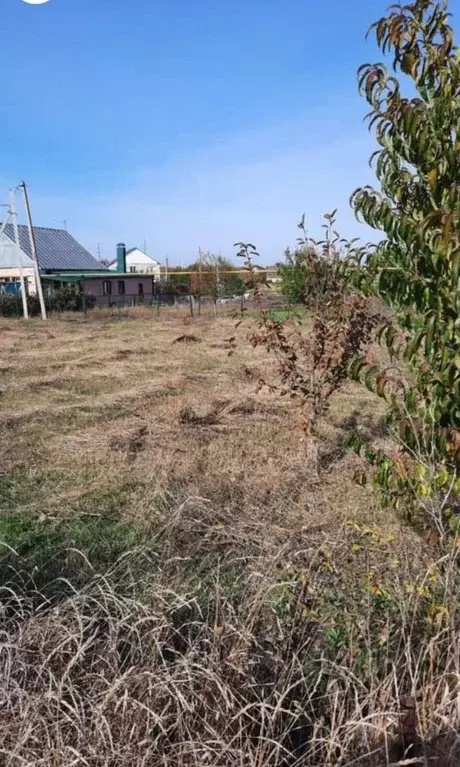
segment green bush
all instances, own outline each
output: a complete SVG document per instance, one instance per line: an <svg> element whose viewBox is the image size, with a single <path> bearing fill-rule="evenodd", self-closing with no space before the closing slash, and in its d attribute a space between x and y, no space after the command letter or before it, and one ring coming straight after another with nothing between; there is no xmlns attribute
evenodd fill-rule
<svg viewBox="0 0 460 767"><path fill-rule="evenodd" d="M90 309L95 306L96 300L94 296L90 294L85 295L73 285L64 285L66 286L56 288L51 295L45 295L45 305L48 312L59 311L83 311L85 308ZM0 316L9 317L23 317L23 312L22 299L20 293L14 294L0 294ZM41 311L39 299L37 295L28 295L27 302L29 316L40 316Z"/></svg>
<svg viewBox="0 0 460 767"><path fill-rule="evenodd" d="M73 285L65 285L55 289L50 298L50 310L63 311L83 311L85 308L90 309L94 307L96 301L95 297L90 294L84 294Z"/></svg>
<svg viewBox="0 0 460 767"><path fill-rule="evenodd" d="M399 435L400 445L394 456L368 450L368 458L376 469L375 478L383 491L383 500L406 510L411 507L410 498L415 492L415 507L420 509L420 499L441 494L451 499L441 504L441 514L458 528L457 514L449 518L458 504L460 453L460 170L459 158L460 62L446 4L430 0L418 0L410 6L392 6L387 15L373 25L382 54L393 54L393 73L382 63L364 65L359 72L360 86L370 107L370 127L374 130L379 148L371 157L381 189L366 187L356 190L351 201L358 217L385 236L375 247L358 249L350 277L365 294L377 296L394 311L394 320L382 327L379 338L405 371L395 380L395 365L388 370L358 362L352 374L388 402L387 423ZM410 81L411 98L402 96L398 70ZM437 529L444 527L437 519Z"/></svg>
<svg viewBox="0 0 460 767"><path fill-rule="evenodd" d="M23 316L23 308L21 295L19 293L15 294L0 294L0 315L6 317L19 317ZM40 313L40 304L37 296L28 296L27 303L30 316L38 316Z"/></svg>

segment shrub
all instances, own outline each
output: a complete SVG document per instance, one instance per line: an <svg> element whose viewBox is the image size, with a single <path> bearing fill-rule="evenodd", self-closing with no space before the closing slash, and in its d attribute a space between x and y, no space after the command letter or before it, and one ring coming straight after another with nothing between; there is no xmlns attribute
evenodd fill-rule
<svg viewBox="0 0 460 767"><path fill-rule="evenodd" d="M23 317L23 312L22 299L19 293L13 294L0 294L0 315L6 317ZM27 301L29 316L38 316L40 313L40 308L39 301L37 296L28 296Z"/></svg>
<svg viewBox="0 0 460 767"><path fill-rule="evenodd" d="M85 309L91 309L95 306L96 300L94 296L90 294L83 295L75 286L68 285L62 287L56 288L51 295L45 296L45 305L48 312L57 311L82 311ZM23 317L23 311L21 294L0 294L0 316L9 317ZM29 316L39 316L41 313L40 303L37 295L28 295L27 302Z"/></svg>
<svg viewBox="0 0 460 767"><path fill-rule="evenodd" d="M367 187L357 190L352 197L352 204L359 218L386 235L376 247L356 250L350 277L365 294L378 296L393 309L395 321L382 327L379 338L393 357L402 360L409 374L392 383L385 370L360 363L354 366L353 375L362 380L388 402L388 423L402 440L397 457L371 452L367 455L377 468L376 478L383 490L384 500L402 508L418 504L417 497L460 489L457 477L460 428L460 181L458 118L460 111L460 62L448 21L447 5L433 0L418 0L412 5L391 7L387 15L373 25L381 52L394 54L393 74L381 63L364 65L359 72L359 84L371 109L369 120L380 147L372 156L380 191ZM403 97L396 73L400 70L408 78L416 95L411 98Z"/></svg>
<svg viewBox="0 0 460 767"><path fill-rule="evenodd" d="M348 369L351 362L357 359L364 363L363 354L372 339L372 332L380 318L378 314L371 311L369 303L364 296L351 292L335 268L338 255L336 244L338 240L333 232L334 214L327 216L325 240L317 244L323 249L321 255L312 257L311 279L306 281L303 296L304 302L310 309L307 327L301 323L294 323L288 318L275 319L268 311L261 311L257 332L251 333L250 340L254 347L262 346L277 359L276 380L270 380L259 375L259 383L295 400L301 413L297 426L305 433L307 458L314 472L318 472L317 431L319 422L328 409L331 397L340 389L348 377ZM245 259L246 267L253 273L253 257L259 255L252 244L237 243L239 250L238 256ZM259 284L255 278L251 287L255 296L260 299ZM320 265L316 271L315 264Z"/></svg>
<svg viewBox="0 0 460 767"><path fill-rule="evenodd" d="M81 311L85 308L92 308L95 303L95 298L90 294L83 296L83 293L73 285L64 285L61 287L55 288L52 294L49 298L49 306L51 311Z"/></svg>

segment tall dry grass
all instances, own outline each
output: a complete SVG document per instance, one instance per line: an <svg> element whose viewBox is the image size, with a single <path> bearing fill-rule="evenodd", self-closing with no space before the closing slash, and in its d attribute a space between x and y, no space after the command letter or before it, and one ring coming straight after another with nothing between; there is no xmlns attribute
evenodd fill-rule
<svg viewBox="0 0 460 767"><path fill-rule="evenodd" d="M325 547L299 539L279 548L254 535L252 552L225 531L216 530L213 512L195 501L169 510L170 516L148 550L128 552L105 574L91 576L86 585L75 590L66 582L66 596L51 599L20 583L16 569L2 587L1 645L0 758L5 767L24 765L96 765L101 767L159 765L338 766L406 764L457 765L459 757L459 647L455 619L456 558L431 566L425 580L435 573L446 613L428 627L419 585L411 596L396 593L392 608L360 603L351 583L347 611L351 634L345 645L333 640L332 621L318 610L331 574L321 569ZM215 530L213 541L205 538L205 530ZM187 539L196 541L187 558ZM330 564L340 561L332 550Z"/></svg>

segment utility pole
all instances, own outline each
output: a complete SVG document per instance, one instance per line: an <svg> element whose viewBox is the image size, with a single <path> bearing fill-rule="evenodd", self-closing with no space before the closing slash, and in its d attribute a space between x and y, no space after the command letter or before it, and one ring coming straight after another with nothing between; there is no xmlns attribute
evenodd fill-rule
<svg viewBox="0 0 460 767"><path fill-rule="evenodd" d="M98 242L97 247L97 253L98 261L101 261L101 247L100 242Z"/></svg>
<svg viewBox="0 0 460 767"><path fill-rule="evenodd" d="M146 254L148 253L147 248L147 242L145 238L144 239L144 253Z"/></svg>
<svg viewBox="0 0 460 767"><path fill-rule="evenodd" d="M23 270L22 256L19 237L19 231L17 217L15 197L15 193L13 189L10 189L10 206L11 216L13 220L13 224L16 256L18 260L19 268L21 293L24 318L28 319L29 315L28 310L26 289Z"/></svg>
<svg viewBox="0 0 460 767"><path fill-rule="evenodd" d="M19 186L23 192L24 203L27 217L29 233L30 245L35 272L35 276L41 311L42 320L47 320L46 309L43 294L39 266L37 256L35 238L32 222L30 207L26 183L23 181Z"/></svg>
<svg viewBox="0 0 460 767"><path fill-rule="evenodd" d="M166 282L168 279L168 267L169 269L168 255L166 255L165 262L165 276Z"/></svg>

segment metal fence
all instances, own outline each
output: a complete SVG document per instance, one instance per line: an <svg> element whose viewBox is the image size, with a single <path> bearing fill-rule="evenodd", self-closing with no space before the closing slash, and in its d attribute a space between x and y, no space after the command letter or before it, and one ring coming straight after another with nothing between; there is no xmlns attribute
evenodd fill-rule
<svg viewBox="0 0 460 767"><path fill-rule="evenodd" d="M287 303L285 297L281 294L271 291L257 301L249 296L218 298L214 300L210 297L192 293L173 296L169 294L145 294L141 296L101 296L87 301L83 300L81 307L76 311L64 306L57 306L51 296L45 295L45 302L48 316L57 316L75 314L98 314L101 310L115 317L122 317L127 311L144 309L152 317L173 316L195 318L243 314L263 309L273 311L288 311L294 308ZM10 294L2 298L7 300L3 302L0 294L0 315L18 318L23 316L21 294ZM30 316L38 316L40 312L38 298L30 295L28 299Z"/></svg>

